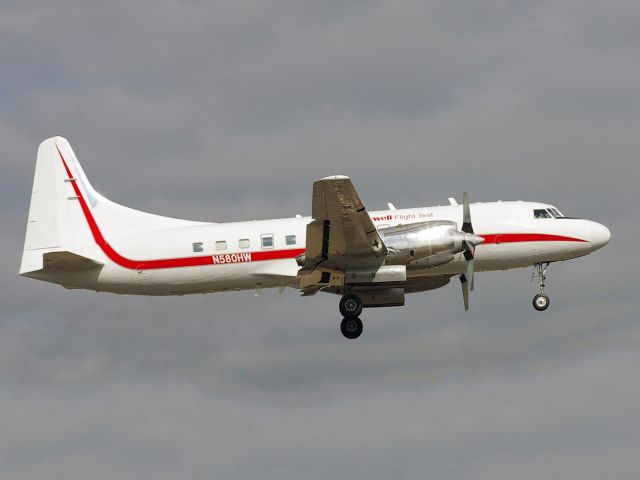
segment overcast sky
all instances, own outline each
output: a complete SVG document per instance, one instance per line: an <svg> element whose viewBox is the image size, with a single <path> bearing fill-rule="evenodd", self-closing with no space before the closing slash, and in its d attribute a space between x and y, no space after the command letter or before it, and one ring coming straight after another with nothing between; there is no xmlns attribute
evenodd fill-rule
<svg viewBox="0 0 640 480"><path fill-rule="evenodd" d="M218 2L165 0L63 1L5 0L0 5L0 287L0 468L2 479L213 479L568 479L637 478L640 468L640 326L638 320L638 191L640 139L640 3L622 0L484 1L252 1ZM246 292L170 298L124 297L65 289L16 276L22 250L37 144L54 133L68 137L96 190L119 203L165 215L216 221L308 215L312 180L332 174L350 174L368 209L441 204L467 189L474 201L519 199L551 202L568 215L593 219L609 226L614 238L608 247L588 257L550 266L548 286L552 306L543 314L533 311L530 269L478 274L469 312L465 315L458 281L436 291L408 296L405 308L365 310L365 333L356 342L344 339L338 329L337 296L300 297L293 291Z"/></svg>

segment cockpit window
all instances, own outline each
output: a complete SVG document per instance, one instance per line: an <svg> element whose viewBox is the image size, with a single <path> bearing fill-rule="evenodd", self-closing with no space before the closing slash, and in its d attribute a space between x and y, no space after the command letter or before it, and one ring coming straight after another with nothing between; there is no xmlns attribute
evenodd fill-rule
<svg viewBox="0 0 640 480"><path fill-rule="evenodd" d="M551 208L549 209L554 216L555 217L561 217L565 216L563 215L555 208Z"/></svg>
<svg viewBox="0 0 640 480"><path fill-rule="evenodd" d="M551 214L546 210L544 209L535 209L533 213L534 213L534 218L538 219L547 218L552 218Z"/></svg>
<svg viewBox="0 0 640 480"><path fill-rule="evenodd" d="M550 208L546 210L550 213L553 218L557 218L558 215L556 214L552 208Z"/></svg>

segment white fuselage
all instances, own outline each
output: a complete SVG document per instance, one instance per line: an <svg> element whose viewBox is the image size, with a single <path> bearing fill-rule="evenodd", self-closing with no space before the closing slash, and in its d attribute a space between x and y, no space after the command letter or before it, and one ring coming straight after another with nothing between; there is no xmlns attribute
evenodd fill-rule
<svg viewBox="0 0 640 480"><path fill-rule="evenodd" d="M91 258L100 259L105 266L98 272L70 272L62 279L58 271L53 279L41 278L70 287L131 294L164 295L215 292L288 286L297 287L296 276L299 267L295 257L304 253L306 227L311 217L291 218L225 223L220 224L188 222L184 225L173 226L134 233L125 233L113 238L105 236L114 253L95 243L78 252ZM545 204L518 201L470 204L476 234L486 239L476 250L476 272L532 266L537 263L567 260L588 254L606 243L601 224L587 220L566 218L534 218L532 211L551 207ZM405 224L436 220L449 220L462 224L462 207L458 205L442 206L369 212L378 229ZM408 278L447 274L459 274L464 272L464 260L460 253L453 262L434 268L407 267ZM265 236L273 238L271 247L261 241ZM101 228L97 214L94 223Z"/></svg>

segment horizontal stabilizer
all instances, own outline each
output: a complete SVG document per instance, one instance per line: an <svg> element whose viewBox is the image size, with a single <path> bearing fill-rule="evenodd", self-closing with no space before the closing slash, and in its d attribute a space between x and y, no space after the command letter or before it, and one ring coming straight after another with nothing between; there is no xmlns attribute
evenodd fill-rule
<svg viewBox="0 0 640 480"><path fill-rule="evenodd" d="M51 270L80 271L103 267L103 264L89 258L72 253L68 251L59 251L55 252L50 252L43 254L43 265L44 269Z"/></svg>

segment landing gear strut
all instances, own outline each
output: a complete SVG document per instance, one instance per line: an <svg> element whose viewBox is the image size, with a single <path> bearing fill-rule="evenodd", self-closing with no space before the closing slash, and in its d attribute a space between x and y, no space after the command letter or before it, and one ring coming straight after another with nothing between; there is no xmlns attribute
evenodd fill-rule
<svg viewBox="0 0 640 480"><path fill-rule="evenodd" d="M359 317L363 308L363 303L360 297L354 294L345 294L341 299L339 303L339 309L344 318L341 322L340 326L342 334L349 339L354 339L359 337L363 330L363 324Z"/></svg>
<svg viewBox="0 0 640 480"><path fill-rule="evenodd" d="M546 276L546 270L549 264L548 262L546 263L537 263L535 266L535 270L532 279L537 276L539 284L539 293L533 297L533 307L538 311L543 311L547 309L550 301L548 296L544 292Z"/></svg>

